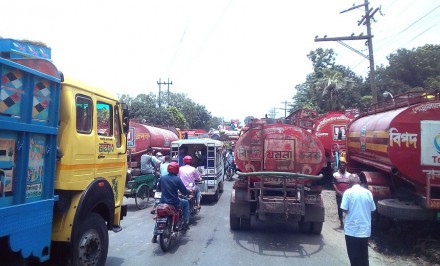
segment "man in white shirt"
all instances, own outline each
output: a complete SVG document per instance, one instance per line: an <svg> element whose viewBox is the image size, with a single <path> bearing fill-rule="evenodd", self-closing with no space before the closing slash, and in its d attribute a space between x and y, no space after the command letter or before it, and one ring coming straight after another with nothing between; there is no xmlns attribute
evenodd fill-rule
<svg viewBox="0 0 440 266"><path fill-rule="evenodd" d="M360 186L360 180L358 174L351 174L349 177L349 182L350 188L346 190L343 194L341 205L341 209L346 213L344 227L347 251L351 266L369 266L368 249L368 240L371 235L371 213L376 210L376 208L372 194L369 190Z"/></svg>

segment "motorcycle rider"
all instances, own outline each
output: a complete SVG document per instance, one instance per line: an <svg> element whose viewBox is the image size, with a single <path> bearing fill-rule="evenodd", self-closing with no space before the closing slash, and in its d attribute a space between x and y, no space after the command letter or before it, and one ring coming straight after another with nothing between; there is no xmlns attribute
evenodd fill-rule
<svg viewBox="0 0 440 266"><path fill-rule="evenodd" d="M235 167L234 156L233 149L231 148L229 148L228 151L225 156L225 160L226 164L225 167L225 172L228 166L232 167L234 173L235 171Z"/></svg>
<svg viewBox="0 0 440 266"><path fill-rule="evenodd" d="M200 182L201 180L200 174L195 167L192 166L192 157L188 155L183 158L183 160L184 166L181 166L179 170L179 174L178 175L184 184L187 189L194 190L196 196L196 200L197 208L201 209L200 208L201 194L200 188L194 183L196 182ZM190 183L194 184L191 188Z"/></svg>
<svg viewBox="0 0 440 266"><path fill-rule="evenodd" d="M183 208L183 217L184 221L183 230L188 230L189 218L189 203L187 199L179 198L178 192L180 191L183 195L187 195L190 193L186 188L181 179L177 176L179 172L179 167L178 163L174 162L170 162L167 169L169 174L161 176L159 184L159 188L162 193L160 202L173 205L177 208ZM156 230L154 230L154 235L152 241L153 243L157 243L157 239Z"/></svg>
<svg viewBox="0 0 440 266"><path fill-rule="evenodd" d="M160 172L160 176L166 175L170 174L168 172L168 166L171 161L171 156L167 155L165 156L164 157L164 161L165 162L161 163L159 171ZM155 214L156 210L157 204L155 204L150 212L151 214ZM160 179L159 177L156 182L157 191L160 191L158 187Z"/></svg>

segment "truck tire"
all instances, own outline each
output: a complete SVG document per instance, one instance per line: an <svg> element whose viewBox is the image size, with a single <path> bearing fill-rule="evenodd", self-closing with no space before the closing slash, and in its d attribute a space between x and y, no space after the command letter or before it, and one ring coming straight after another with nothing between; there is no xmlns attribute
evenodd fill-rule
<svg viewBox="0 0 440 266"><path fill-rule="evenodd" d="M317 235L321 234L321 233L323 226L323 222L312 222L311 232L314 234L318 234Z"/></svg>
<svg viewBox="0 0 440 266"><path fill-rule="evenodd" d="M414 202L402 201L395 199L385 199L377 202L377 209L378 213L386 217L400 220L415 221L433 221L434 215L432 211L415 204Z"/></svg>
<svg viewBox="0 0 440 266"><path fill-rule="evenodd" d="M213 194L213 199L215 202L219 202L218 201L220 197L220 194L219 189L218 187L214 195Z"/></svg>
<svg viewBox="0 0 440 266"><path fill-rule="evenodd" d="M230 229L233 230L239 230L240 228L240 218L238 217L234 217L230 216Z"/></svg>
<svg viewBox="0 0 440 266"><path fill-rule="evenodd" d="M299 228L302 233L310 233L312 229L312 223L310 222L300 221L299 224Z"/></svg>
<svg viewBox="0 0 440 266"><path fill-rule="evenodd" d="M73 252L72 257L72 265L78 266L89 265L104 265L107 257L109 242L108 232L105 220L97 213L90 213L83 222L79 221L77 235L73 238L72 249Z"/></svg>
<svg viewBox="0 0 440 266"><path fill-rule="evenodd" d="M251 227L251 219L249 218L241 218L241 229L244 230L249 230Z"/></svg>

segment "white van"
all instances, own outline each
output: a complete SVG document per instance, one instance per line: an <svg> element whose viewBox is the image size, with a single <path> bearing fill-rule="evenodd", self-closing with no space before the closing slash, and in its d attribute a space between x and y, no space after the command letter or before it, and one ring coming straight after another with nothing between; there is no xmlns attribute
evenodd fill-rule
<svg viewBox="0 0 440 266"><path fill-rule="evenodd" d="M195 166L201 174L203 182L198 185L203 196L207 196L211 197L217 202L223 190L224 180L224 167L222 154L223 148L223 143L220 141L207 138L201 139L184 139L171 142L171 157L178 161L180 156L181 160L186 155L190 155L193 159L193 166ZM183 155L179 156L180 152ZM182 165L182 162L178 163Z"/></svg>

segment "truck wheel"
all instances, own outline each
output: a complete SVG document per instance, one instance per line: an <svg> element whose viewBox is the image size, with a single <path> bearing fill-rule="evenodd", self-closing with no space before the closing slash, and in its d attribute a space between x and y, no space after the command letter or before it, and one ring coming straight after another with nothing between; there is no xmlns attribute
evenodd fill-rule
<svg viewBox="0 0 440 266"><path fill-rule="evenodd" d="M241 218L241 229L244 230L249 230L251 226L251 222L250 218Z"/></svg>
<svg viewBox="0 0 440 266"><path fill-rule="evenodd" d="M377 201L377 209L378 213L386 217L400 220L417 221L427 221L432 220L433 214L432 210L426 208L422 208L421 206L415 204L414 202L402 201L395 199L385 199Z"/></svg>
<svg viewBox="0 0 440 266"><path fill-rule="evenodd" d="M317 235L321 234L321 233L323 226L323 222L312 222L312 227L311 231L313 234L317 234Z"/></svg>
<svg viewBox="0 0 440 266"><path fill-rule="evenodd" d="M218 201L220 197L219 189L218 187L213 197L213 199L216 203Z"/></svg>
<svg viewBox="0 0 440 266"><path fill-rule="evenodd" d="M73 244L72 265L76 265L80 266L85 265L104 265L107 257L109 241L107 228L105 220L99 215L95 213L90 213L83 222L79 221L80 223L78 226L77 235L73 239Z"/></svg>
<svg viewBox="0 0 440 266"><path fill-rule="evenodd" d="M137 208L141 210L145 208L146 208L150 198L149 193L149 188L146 184L142 184L141 186L137 188L136 192L135 201Z"/></svg>
<svg viewBox="0 0 440 266"><path fill-rule="evenodd" d="M232 230L236 230L240 229L240 218L238 217L231 217L230 215L230 229Z"/></svg>
<svg viewBox="0 0 440 266"><path fill-rule="evenodd" d="M300 221L299 224L299 228L302 233L310 233L312 229L312 224L313 223L309 222Z"/></svg>
<svg viewBox="0 0 440 266"><path fill-rule="evenodd" d="M224 181L222 181L219 185L219 192L222 193L223 193L224 189Z"/></svg>

